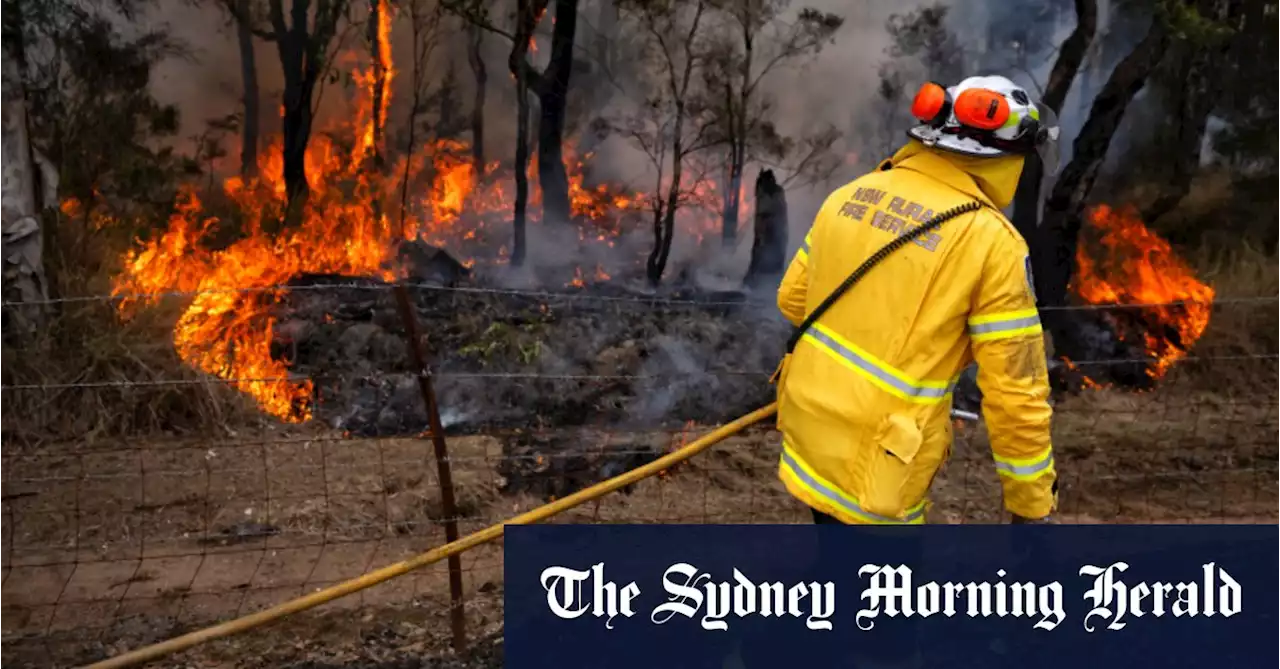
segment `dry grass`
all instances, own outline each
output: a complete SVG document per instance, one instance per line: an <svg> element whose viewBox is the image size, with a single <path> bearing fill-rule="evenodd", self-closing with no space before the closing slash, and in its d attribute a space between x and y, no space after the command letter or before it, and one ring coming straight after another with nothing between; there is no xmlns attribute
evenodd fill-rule
<svg viewBox="0 0 1280 669"><path fill-rule="evenodd" d="M225 434L228 428L263 426L251 403L231 389L189 368L175 355L171 331L187 300L166 297L159 306L136 311L125 320L111 300L71 301L38 307L6 307L4 344L0 354L0 375L4 385L76 385L65 389L7 391L1 418L6 455L16 448L35 448L73 439L88 444L100 440L123 440L173 434ZM49 216L46 222L45 265L55 296L108 296L125 251L160 213L124 206L132 214L111 215L105 202L88 212L77 206ZM96 387L92 385L126 383L140 384L126 387ZM30 330L21 326L33 322L42 324ZM147 385L178 380L179 385Z"/></svg>
<svg viewBox="0 0 1280 669"><path fill-rule="evenodd" d="M1190 353L1192 359L1176 367L1176 372L1190 376L1203 389L1212 389L1230 393L1267 393L1275 391L1277 381L1275 356L1280 352L1280 321L1275 300L1280 293L1280 261L1275 248L1265 251L1242 243L1230 251L1211 252L1203 251L1190 258L1201 279L1213 287L1221 302L1215 305L1207 328ZM1250 359L1249 356L1270 356L1270 359ZM1242 297L1245 301L1231 302Z"/></svg>
<svg viewBox="0 0 1280 669"><path fill-rule="evenodd" d="M1191 259L1201 279L1213 287L1217 295L1226 298L1276 298L1280 293L1280 256L1275 248L1264 250L1242 243L1232 250L1213 253L1202 251ZM1222 304L1215 312L1201 343L1210 347L1232 347L1240 352L1259 353L1277 353L1277 310L1274 303Z"/></svg>
<svg viewBox="0 0 1280 669"><path fill-rule="evenodd" d="M179 311L177 303L144 311L123 322L110 302L66 303L48 319L48 325L24 341L4 343L2 373L4 385L73 385L78 387L46 389L18 389L6 393L2 421L6 448L33 447L73 438L89 443L101 439L192 433L216 434L224 427L252 422L251 404L230 388L187 367L175 354L170 334ZM127 383L139 385L96 387L93 385ZM173 385L147 385L178 380Z"/></svg>

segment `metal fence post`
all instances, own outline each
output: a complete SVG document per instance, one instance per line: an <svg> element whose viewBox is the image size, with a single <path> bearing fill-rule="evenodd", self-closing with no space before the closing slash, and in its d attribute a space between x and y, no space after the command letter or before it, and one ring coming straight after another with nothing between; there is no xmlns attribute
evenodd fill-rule
<svg viewBox="0 0 1280 669"><path fill-rule="evenodd" d="M404 325L420 391L424 399L437 466L446 539L449 544L458 540L457 513L449 459L434 388L420 336L416 314L407 289L402 285L396 284L394 291L401 317ZM458 653L466 649L465 612L460 557L455 554L448 557L448 565L451 600L451 622L454 648Z"/></svg>

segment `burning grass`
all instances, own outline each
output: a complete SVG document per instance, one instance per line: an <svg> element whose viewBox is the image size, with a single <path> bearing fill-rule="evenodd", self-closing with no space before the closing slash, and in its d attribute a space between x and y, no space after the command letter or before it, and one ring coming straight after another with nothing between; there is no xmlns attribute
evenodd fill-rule
<svg viewBox="0 0 1280 669"><path fill-rule="evenodd" d="M497 161L477 169L466 142L440 138L399 159L400 164L384 172L378 168L378 129L384 128L390 95L384 80L395 68L384 50L376 63L356 72L358 88L353 122L313 136L306 152L309 193L299 213L289 211L283 174L282 145L279 138L262 153L259 180L226 179L220 193L205 194L226 201L231 216L239 225L234 240L221 245L229 217L216 215L193 187L183 188L165 230L125 253L122 272L113 281L113 293L122 296L173 291L198 292L173 326L173 345L180 359L197 370L225 380L253 399L263 412L285 422L302 423L312 419L315 388L309 379L292 377L287 364L271 356L276 323L273 311L290 279L310 275L369 277L390 281L405 278L406 267L398 261L398 248L407 241L423 242L445 248L471 267L484 252L489 262L503 263L509 251L504 244L514 202L508 191L510 174ZM607 184L587 185L584 177L586 157L566 146L572 222L546 222L548 231L557 224L576 231L578 249L561 249L562 255L580 257L585 246L612 248L630 218L637 217L649 199L642 193L626 193ZM611 280L611 271L598 263L592 268L575 267L570 287ZM130 318L156 301L151 297L121 300L121 316ZM685 216L686 231L699 238L714 217ZM689 190L711 201L715 194L709 183L690 183ZM541 192L532 189L530 222L536 224ZM533 182L537 165L528 167Z"/></svg>
<svg viewBox="0 0 1280 669"><path fill-rule="evenodd" d="M190 367L174 350L172 325L198 304L173 297L122 322L106 303L64 304L38 340L4 347L4 384L84 384L88 387L8 391L4 407L4 436L13 444L35 445L66 439L109 440L189 433L255 432L275 420L261 414L245 394ZM458 371L632 374L682 369L665 349L670 343L713 369L738 362L742 368L767 368L772 355L743 338L741 325L755 322L748 312L736 319L722 309L680 309L674 312L601 307L589 299L548 306L525 300L470 299L427 291L420 313L438 360ZM1227 302L1217 304L1189 359L1172 365L1159 384L1174 392L1271 393L1276 382L1276 315L1274 302ZM500 423L563 419L614 420L643 408L636 416L651 420L709 419L703 401L670 406L648 401L653 383L634 388L566 381L514 379L500 382L505 404ZM1189 263L1219 295L1275 297L1278 277L1274 255L1244 248L1233 254L1190 254ZM313 322L318 342L333 342L302 357L273 350L287 374L325 375L379 371L374 354L345 354L352 339L341 322ZM388 295L378 334L389 349L386 372L402 372L407 360ZM497 397L492 379L442 381L445 406L477 397ZM726 389L707 377L684 389L720 405ZM318 302L316 308L361 311L370 293L340 298L336 307ZM263 315L277 328L282 306L319 292L298 290ZM405 406L419 412L420 402L412 386L405 391ZM658 369L645 366L645 358L656 364L665 359L675 367ZM660 378L656 382L670 390L685 387ZM375 369L350 366L365 356ZM753 384L750 377L723 380ZM95 387L129 381L137 385ZM743 358L743 345L756 357Z"/></svg>
<svg viewBox="0 0 1280 669"><path fill-rule="evenodd" d="M1086 304L1131 306L1099 312L1114 335L1151 361L1144 371L1151 381L1184 385L1190 393L1210 389L1233 395L1250 392L1271 393L1277 380L1277 317L1274 300L1280 289L1275 251L1261 252L1244 240L1225 251L1208 247L1180 254L1166 240L1143 224L1132 207L1113 208L1103 205L1091 209L1077 254L1077 271L1071 288ZM1085 387L1108 386L1085 378Z"/></svg>
<svg viewBox="0 0 1280 669"><path fill-rule="evenodd" d="M1085 303L1096 305L1132 305L1136 308L1110 310L1104 313L1105 321L1121 341L1142 351L1152 360L1146 372L1153 379L1160 379L1175 362L1185 356L1208 326L1215 290L1198 279L1194 270L1174 252L1165 240L1146 227L1132 208L1115 209L1107 205L1099 205L1090 210L1076 257L1077 266L1071 288Z"/></svg>

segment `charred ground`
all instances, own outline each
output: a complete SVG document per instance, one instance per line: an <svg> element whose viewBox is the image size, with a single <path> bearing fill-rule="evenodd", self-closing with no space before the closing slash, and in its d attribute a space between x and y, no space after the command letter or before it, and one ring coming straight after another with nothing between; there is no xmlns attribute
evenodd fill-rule
<svg viewBox="0 0 1280 669"><path fill-rule="evenodd" d="M415 283L409 292L437 384L443 422L452 432L469 433L497 428L595 425L631 429L696 421L708 423L728 420L770 401L768 380L791 327L772 310L769 295L673 288L647 296L618 284L601 284L578 290L521 293L470 282L443 286ZM426 419L405 334L405 324L389 285L338 280L354 287L330 288L335 277L304 278L274 308L279 320L272 349L295 373L312 377L316 383L316 419L359 436L401 436L425 431Z"/></svg>

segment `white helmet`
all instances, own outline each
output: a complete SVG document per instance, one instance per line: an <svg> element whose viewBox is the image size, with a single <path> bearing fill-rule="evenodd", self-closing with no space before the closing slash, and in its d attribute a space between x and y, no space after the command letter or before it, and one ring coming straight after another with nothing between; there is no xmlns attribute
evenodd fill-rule
<svg viewBox="0 0 1280 669"><path fill-rule="evenodd" d="M908 130L908 135L927 145L966 155L981 157L1040 154L1046 176L1053 174L1058 166L1058 140L1060 129L1056 116L1047 106L1033 102L1025 91L1003 76L976 76L968 78L947 90L933 81L923 85L913 101L912 115L922 123Z"/></svg>

